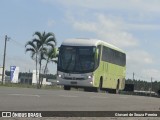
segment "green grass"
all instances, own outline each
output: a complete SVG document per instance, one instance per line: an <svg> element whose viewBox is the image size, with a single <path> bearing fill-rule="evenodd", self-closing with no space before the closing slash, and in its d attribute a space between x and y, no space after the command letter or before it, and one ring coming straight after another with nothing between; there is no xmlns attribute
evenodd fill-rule
<svg viewBox="0 0 160 120"><path fill-rule="evenodd" d="M6 83L2 85L0 82L0 87L10 87L23 88L33 88L37 89L37 86L35 85L24 84L14 83ZM44 87L43 85L41 89L52 89L54 90L59 89L63 89L59 86L55 85L45 85Z"/></svg>

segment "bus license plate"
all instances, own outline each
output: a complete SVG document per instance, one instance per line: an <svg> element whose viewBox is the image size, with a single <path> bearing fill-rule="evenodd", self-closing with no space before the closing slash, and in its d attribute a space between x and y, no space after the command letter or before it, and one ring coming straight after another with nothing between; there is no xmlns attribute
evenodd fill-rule
<svg viewBox="0 0 160 120"><path fill-rule="evenodd" d="M77 82L73 81L71 81L71 84L77 84Z"/></svg>

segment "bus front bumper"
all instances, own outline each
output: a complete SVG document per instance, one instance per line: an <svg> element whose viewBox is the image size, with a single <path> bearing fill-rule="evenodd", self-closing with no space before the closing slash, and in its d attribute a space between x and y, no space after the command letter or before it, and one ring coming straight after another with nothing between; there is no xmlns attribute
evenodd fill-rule
<svg viewBox="0 0 160 120"><path fill-rule="evenodd" d="M72 86L76 86L76 87L80 86L89 87L93 87L93 80L94 79L90 78L83 80L67 80L62 78L58 78L57 83L57 85L61 85Z"/></svg>

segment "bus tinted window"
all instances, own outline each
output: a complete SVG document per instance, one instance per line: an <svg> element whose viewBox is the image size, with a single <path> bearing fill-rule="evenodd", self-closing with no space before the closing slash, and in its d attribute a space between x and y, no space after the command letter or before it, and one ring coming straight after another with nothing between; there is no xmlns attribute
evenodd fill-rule
<svg viewBox="0 0 160 120"><path fill-rule="evenodd" d="M126 58L125 54L120 52L107 47L103 46L102 55L102 60L110 63L122 66L125 66L126 64Z"/></svg>

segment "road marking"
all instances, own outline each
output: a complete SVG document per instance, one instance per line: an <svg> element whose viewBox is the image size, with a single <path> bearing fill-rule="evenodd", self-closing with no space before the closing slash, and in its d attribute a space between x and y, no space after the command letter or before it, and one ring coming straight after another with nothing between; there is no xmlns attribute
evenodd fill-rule
<svg viewBox="0 0 160 120"><path fill-rule="evenodd" d="M23 96L30 97L28 96L33 97L40 97L40 95L36 95L24 94L9 94L7 95L18 96Z"/></svg>
<svg viewBox="0 0 160 120"><path fill-rule="evenodd" d="M58 95L61 97L73 97L74 98L79 96L66 95Z"/></svg>

